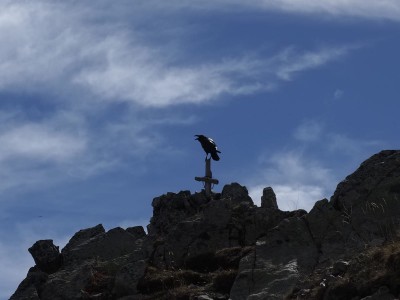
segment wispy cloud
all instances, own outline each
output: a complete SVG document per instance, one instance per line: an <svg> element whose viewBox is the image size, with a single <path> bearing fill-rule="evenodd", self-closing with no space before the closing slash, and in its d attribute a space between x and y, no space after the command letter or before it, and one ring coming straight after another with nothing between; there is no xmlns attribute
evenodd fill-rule
<svg viewBox="0 0 400 300"><path fill-rule="evenodd" d="M82 3L77 7L58 2L39 1L34 3L16 1L1 5L0 24L0 37L3 46L0 53L0 89L7 90L17 88L23 90L45 90L53 95L57 94L57 89L80 92L80 100L119 102L127 102L147 107L163 107L180 104L212 102L226 95L245 95L270 88L280 81L291 81L296 74L323 66L345 55L355 47L348 46L338 46L309 50L299 50L289 46L276 53L271 53L270 58L262 59L245 55L231 58L220 57L192 64L174 64L174 54L179 43L166 47L146 41L145 33L136 28L130 18L111 18L101 26L92 20L102 16L102 12L95 9L88 10ZM82 91L89 93L91 97L84 97ZM71 96L69 101L78 102Z"/></svg>
<svg viewBox="0 0 400 300"><path fill-rule="evenodd" d="M356 157L361 157L370 151L370 149L379 148L381 149L385 147L384 143L382 141L374 139L375 140L369 140L357 138L350 137L345 134L329 133L327 137L328 141L327 145L329 152L342 153L340 154L358 158Z"/></svg>
<svg viewBox="0 0 400 300"><path fill-rule="evenodd" d="M317 141L320 137L323 131L323 125L320 123L313 120L307 120L298 126L294 131L294 138L300 141L306 142L310 142Z"/></svg>
<svg viewBox="0 0 400 300"><path fill-rule="evenodd" d="M190 9L203 10L213 8L217 8L221 10L243 9L244 8L271 11L279 11L289 13L314 15L318 17L324 16L339 17L356 17L370 19L378 19L400 21L400 3L396 0L383 0L379 1L371 0L327 0L323 1L313 0L299 0L295 1L289 0L276 0L272 1L266 0L251 0L247 1L233 0L198 1L194 0L189 3L182 3L182 1L168 1L169 9ZM152 2L161 5L159 0L153 0ZM167 4L163 7L166 8Z"/></svg>
<svg viewBox="0 0 400 300"><path fill-rule="evenodd" d="M276 57L277 65L276 74L278 78L287 81L291 80L295 74L304 71L322 66L330 62L340 58L347 54L355 46L345 46L341 47L323 48L316 51L307 51L302 53L289 48L284 51Z"/></svg>
<svg viewBox="0 0 400 300"><path fill-rule="evenodd" d="M310 210L316 201L329 196L335 184L335 180L334 176L329 168L325 167L315 160L305 156L300 152L290 152L276 153L266 161L261 173L263 180L266 184L254 184L249 186L250 193L254 200L259 204L262 190L267 184L273 188L277 196L278 204L279 208L283 210L291 210L299 208Z"/></svg>

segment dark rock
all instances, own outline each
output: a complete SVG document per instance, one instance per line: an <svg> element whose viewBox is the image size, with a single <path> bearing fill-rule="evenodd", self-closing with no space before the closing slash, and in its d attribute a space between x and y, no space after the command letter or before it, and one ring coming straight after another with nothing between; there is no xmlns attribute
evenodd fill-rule
<svg viewBox="0 0 400 300"><path fill-rule="evenodd" d="M39 240L30 248L28 250L31 254L38 268L47 273L52 273L58 270L62 264L62 258L59 251L59 247L54 245L52 240Z"/></svg>
<svg viewBox="0 0 400 300"><path fill-rule="evenodd" d="M36 300L40 299L39 297L39 293L41 290L43 285L46 281L48 277L48 274L42 271L38 267L34 267L29 270L26 278L21 282L16 291L11 297L10 300Z"/></svg>
<svg viewBox="0 0 400 300"><path fill-rule="evenodd" d="M237 183L224 186L221 193L206 197L204 192L192 194L188 191L169 193L153 199L153 216L148 227L148 236L141 225L125 229L117 228L107 231L100 225L77 232L62 251L63 262L57 248L51 240L39 241L30 249L36 263L11 299L53 300L58 299L170 299L174 298L207 299L305 299L309 300L332 299L394 299L399 293L399 272L400 260L398 236L400 225L400 151L390 150L380 152L364 162L356 171L339 184L330 201L324 199L316 202L309 214L304 210L285 212L278 209L276 198L272 188L264 188L261 207L254 206L246 188Z"/></svg>
<svg viewBox="0 0 400 300"><path fill-rule="evenodd" d="M267 187L263 189L263 194L261 198L261 207L266 208L278 209L277 201L276 196L272 188L271 187Z"/></svg>
<svg viewBox="0 0 400 300"><path fill-rule="evenodd" d="M78 265L70 266L50 275L47 280L42 289L40 298L41 300L76 299L84 299L89 294L85 289L97 280L98 274L95 270L95 261L88 261Z"/></svg>
<svg viewBox="0 0 400 300"><path fill-rule="evenodd" d="M390 292L389 288L385 286L383 286L379 288L377 292L376 292L372 295L363 298L360 300L394 300L399 298L397 297L396 297L392 294Z"/></svg>
<svg viewBox="0 0 400 300"><path fill-rule="evenodd" d="M137 284L140 278L144 276L147 264L144 260L140 260L135 262L129 263L123 266L117 273L115 277L114 287L112 293L117 297L130 296L139 294L137 288Z"/></svg>
<svg viewBox="0 0 400 300"><path fill-rule="evenodd" d="M98 235L106 233L105 232L105 230L101 223L96 226L78 231L74 235L67 244L62 250L62 253L68 253L68 251L81 244L85 242Z"/></svg>
<svg viewBox="0 0 400 300"><path fill-rule="evenodd" d="M318 260L318 252L304 218L289 218L283 220L278 226L270 231L265 238L257 241L255 251L245 257L241 260L237 277L231 291L231 297L233 300L238 299L245 299L251 295L252 299L283 299L284 296L291 292L297 282L303 274L308 274L314 267Z"/></svg>
<svg viewBox="0 0 400 300"><path fill-rule="evenodd" d="M143 227L141 226L133 226L135 227L130 227L126 229L127 232L131 234L137 239L138 239L142 238L146 236L146 232L145 232Z"/></svg>
<svg viewBox="0 0 400 300"><path fill-rule="evenodd" d="M360 165L356 171L339 184L334 194L331 199L331 204L345 216L345 221L350 224L359 238L365 244L369 244L372 240L383 238L389 241L396 238L396 228L398 228L400 222L398 217L400 213L400 193L398 188L400 185L400 151L392 150L386 150L374 155Z"/></svg>
<svg viewBox="0 0 400 300"><path fill-rule="evenodd" d="M234 202L238 203L243 202L247 202L251 204L253 204L253 200L249 197L247 188L237 183L232 183L224 186L221 195L222 198L227 198Z"/></svg>
<svg viewBox="0 0 400 300"><path fill-rule="evenodd" d="M341 260L339 260L333 264L332 275L336 276L344 274L347 270L349 266L349 262Z"/></svg>
<svg viewBox="0 0 400 300"><path fill-rule="evenodd" d="M140 249L142 245L142 241L137 239L132 235L120 227L118 227L108 231L107 233L98 234L88 240L84 240L81 244L76 244L74 247L64 251L64 260L66 264L69 264L78 261L82 261L96 258L102 260L108 260L125 255Z"/></svg>

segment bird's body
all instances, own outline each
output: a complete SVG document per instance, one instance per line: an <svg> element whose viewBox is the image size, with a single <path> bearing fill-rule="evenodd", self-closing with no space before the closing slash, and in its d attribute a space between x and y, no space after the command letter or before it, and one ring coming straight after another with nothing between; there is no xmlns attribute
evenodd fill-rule
<svg viewBox="0 0 400 300"><path fill-rule="evenodd" d="M198 138L195 139L198 140L206 153L206 159L208 158L208 154L210 154L213 159L213 160L217 161L220 159L218 155L218 153L222 153L217 149L217 146L215 142L210 138L207 137L203 135L194 135Z"/></svg>

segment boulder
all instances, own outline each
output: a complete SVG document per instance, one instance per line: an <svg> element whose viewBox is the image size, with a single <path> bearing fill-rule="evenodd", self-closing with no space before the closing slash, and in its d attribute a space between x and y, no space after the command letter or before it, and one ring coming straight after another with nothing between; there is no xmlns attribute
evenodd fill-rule
<svg viewBox="0 0 400 300"><path fill-rule="evenodd" d="M41 270L49 274L50 274L58 270L62 264L62 257L59 251L59 247L54 245L52 240L40 240L35 242L33 246L28 249L32 256L35 262L37 267Z"/></svg>
<svg viewBox="0 0 400 300"><path fill-rule="evenodd" d="M278 209L277 201L276 196L272 188L271 187L267 187L263 189L263 194L261 198L261 207L265 208Z"/></svg>
<svg viewBox="0 0 400 300"><path fill-rule="evenodd" d="M318 253L317 248L310 233L306 222L303 217L293 217L282 220L278 226L269 231L264 238L257 241L255 251L243 258L240 263L238 274L231 290L231 299L282 299L294 289L298 280L303 276L312 271L318 260Z"/></svg>
<svg viewBox="0 0 400 300"><path fill-rule="evenodd" d="M145 260L138 260L140 261L131 262L123 266L117 273L115 277L114 285L112 294L119 298L124 296L128 296L139 295L139 293L137 290L137 284L140 278L144 276L147 264Z"/></svg>
<svg viewBox="0 0 400 300"><path fill-rule="evenodd" d="M133 235L135 239L140 239L146 236L146 232L145 232L143 227L141 226L133 226L135 227L130 227L126 228L126 231L132 235Z"/></svg>
<svg viewBox="0 0 400 300"><path fill-rule="evenodd" d="M369 244L374 240L383 238L387 241L395 239L397 234L396 230L399 226L400 202L400 151L396 150L385 150L373 156L361 164L357 170L338 185L336 190L330 201L333 207L339 211L345 217L345 221L350 224L363 244Z"/></svg>
<svg viewBox="0 0 400 300"><path fill-rule="evenodd" d="M136 239L133 235L121 228L117 227L108 231L109 232L98 234L91 238L80 243L74 243L74 247L69 247L63 252L65 264L68 264L76 262L84 261L88 259L93 259L108 260L128 254L140 249L142 245L142 240Z"/></svg>
<svg viewBox="0 0 400 300"><path fill-rule="evenodd" d="M46 281L49 275L41 270L37 267L32 267L29 271L26 278L21 282L16 291L11 297L10 300L40 300L38 291L40 291L42 286Z"/></svg>
<svg viewBox="0 0 400 300"><path fill-rule="evenodd" d="M105 230L101 223L95 226L90 228L80 230L74 234L67 244L62 250L61 253L63 254L68 253L68 251L98 235L106 233L105 232Z"/></svg>
<svg viewBox="0 0 400 300"><path fill-rule="evenodd" d="M248 194L248 191L246 187L241 185L237 183L232 183L224 186L221 195L222 198L227 198L236 203L245 202L247 202L251 204L254 204L252 200Z"/></svg>

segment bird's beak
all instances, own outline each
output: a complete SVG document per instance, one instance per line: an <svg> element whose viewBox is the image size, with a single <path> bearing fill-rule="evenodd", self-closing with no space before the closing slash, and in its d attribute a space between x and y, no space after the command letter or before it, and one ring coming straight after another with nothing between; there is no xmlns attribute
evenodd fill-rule
<svg viewBox="0 0 400 300"><path fill-rule="evenodd" d="M199 135L194 135L196 136L195 140L198 140L199 139Z"/></svg>

